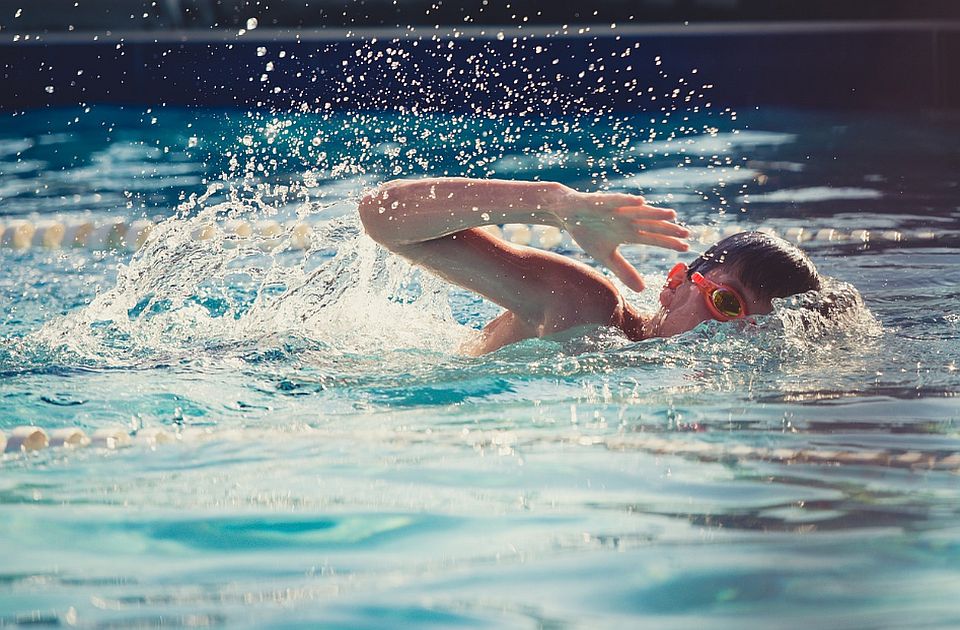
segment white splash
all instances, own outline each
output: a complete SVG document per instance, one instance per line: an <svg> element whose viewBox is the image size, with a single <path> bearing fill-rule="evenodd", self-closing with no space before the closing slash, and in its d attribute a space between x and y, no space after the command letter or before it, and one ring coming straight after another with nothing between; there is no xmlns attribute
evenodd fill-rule
<svg viewBox="0 0 960 630"><path fill-rule="evenodd" d="M453 353L468 331L453 321L443 283L417 271L397 257L388 255L363 234L355 216L332 218L315 226L311 248L302 256L286 251L292 234L286 232L278 238L240 239L223 228L228 220L251 220L276 209L262 206L262 199L208 203L220 186L211 186L204 196L186 203L179 214L159 224L130 263L119 268L116 286L98 295L88 306L45 325L34 337L48 347L68 350L85 359L111 366L190 357L199 352L226 354L275 345L291 338L310 346L327 348L337 353L371 354L412 348L443 353ZM306 214L322 212L327 206L313 201ZM196 238L203 230L208 238ZM201 208L193 213L188 206Z"/></svg>

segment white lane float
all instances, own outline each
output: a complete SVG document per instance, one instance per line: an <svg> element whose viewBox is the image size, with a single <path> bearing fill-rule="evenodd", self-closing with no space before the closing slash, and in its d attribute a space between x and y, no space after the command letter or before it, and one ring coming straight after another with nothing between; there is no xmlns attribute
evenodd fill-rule
<svg viewBox="0 0 960 630"><path fill-rule="evenodd" d="M128 250L135 251L141 248L146 241L153 229L154 223L147 219L139 219L131 222L125 236L125 244Z"/></svg>
<svg viewBox="0 0 960 630"><path fill-rule="evenodd" d="M279 221L273 220L261 220L256 223L255 232L259 239L259 245L262 250L268 251L276 248L282 245L282 240L286 230L284 226Z"/></svg>
<svg viewBox="0 0 960 630"><path fill-rule="evenodd" d="M248 222L243 220L234 219L226 222L225 224L227 233L231 234L243 239L251 238L253 234L253 228Z"/></svg>
<svg viewBox="0 0 960 630"><path fill-rule="evenodd" d="M863 449L855 450L776 448L738 444L731 445L664 434L663 435L607 436L556 435L553 441L586 447L595 446L614 451L638 451L660 456L684 457L706 462L762 461L790 465L866 466L920 471L929 470L960 474L960 453ZM211 441L238 442L263 442L288 436L287 432L279 430L219 429L208 427L184 427L173 432L161 427L149 427L130 432L128 427L120 426L99 428L89 438L80 428L59 428L48 432L37 426L18 426L6 436L0 431L0 449L11 455L40 451L48 447L73 449L88 447L110 450L139 447L153 450L173 443L196 444ZM427 439L456 442L465 438L475 447L487 444L504 447L520 439L497 431L457 432L452 434L434 430ZM425 438L423 433L408 438L417 442ZM401 436L391 434L379 436L394 439Z"/></svg>
<svg viewBox="0 0 960 630"><path fill-rule="evenodd" d="M49 447L54 448L58 447L65 448L80 448L85 447L91 444L91 439L79 428L68 427L66 428L59 428L51 431L49 438Z"/></svg>
<svg viewBox="0 0 960 630"><path fill-rule="evenodd" d="M62 222L51 220L43 220L36 223L31 245L34 247L42 247L50 249L57 249L61 247L64 237L66 229Z"/></svg>
<svg viewBox="0 0 960 630"><path fill-rule="evenodd" d="M503 239L518 245L531 245L532 233L531 226L524 224L506 224L502 226Z"/></svg>
<svg viewBox="0 0 960 630"><path fill-rule="evenodd" d="M291 235L291 248L297 250L305 250L309 249L311 243L312 229L308 223L300 221L292 226Z"/></svg>
<svg viewBox="0 0 960 630"><path fill-rule="evenodd" d="M132 444L141 445L150 448L155 448L161 445L170 444L177 441L177 436L160 427L150 427L138 430L132 437Z"/></svg>
<svg viewBox="0 0 960 630"><path fill-rule="evenodd" d="M80 220L66 223L64 238L61 244L66 247L78 247L82 248L87 247L88 240L95 227L93 222L88 220Z"/></svg>
<svg viewBox="0 0 960 630"><path fill-rule="evenodd" d="M66 221L47 219L36 220L16 219L0 223L0 247L22 250L33 247L51 249L78 247L99 250L113 249L135 251L144 245L156 223L143 218L130 221L119 219L99 222L85 219ZM259 220L253 223L239 219L232 219L219 223L210 223L196 228L191 235L196 240L211 240L219 234L227 236L225 247L235 247L239 241L256 239L256 245L267 252L285 245L291 250L307 250L312 242L313 227L309 222L298 220L285 223L272 219ZM907 232L891 229L870 231L866 229L847 231L829 228L785 227L760 226L757 230L798 244L839 242L861 243L935 240L939 235L929 229ZM571 248L574 244L568 233L553 226L518 224L485 226L485 230L512 243L548 249ZM733 225L724 226L690 225L692 243L708 245L742 230L743 226Z"/></svg>
<svg viewBox="0 0 960 630"><path fill-rule="evenodd" d="M34 426L19 426L14 428L6 442L5 452L27 452L39 450L48 447L49 439L47 433L41 428Z"/></svg>
<svg viewBox="0 0 960 630"><path fill-rule="evenodd" d="M87 242L87 247L96 250L106 250L124 248L125 244L124 238L128 229L128 223L121 219L111 221L97 224L89 235Z"/></svg>
<svg viewBox="0 0 960 630"><path fill-rule="evenodd" d="M8 222L0 232L0 245L14 249L25 249L31 246L34 233L36 229L32 222L20 219Z"/></svg>
<svg viewBox="0 0 960 630"><path fill-rule="evenodd" d="M218 233L217 226L212 223L208 223L193 230L191 234L192 240L204 241L213 239Z"/></svg>
<svg viewBox="0 0 960 630"><path fill-rule="evenodd" d="M91 444L96 447L113 450L126 447L132 445L132 439L130 434L126 429L117 427L104 427L95 431L91 439Z"/></svg>

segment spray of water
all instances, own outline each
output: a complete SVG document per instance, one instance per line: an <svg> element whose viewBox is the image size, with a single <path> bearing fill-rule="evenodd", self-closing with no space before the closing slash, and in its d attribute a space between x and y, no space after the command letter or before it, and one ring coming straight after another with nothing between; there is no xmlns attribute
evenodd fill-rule
<svg viewBox="0 0 960 630"><path fill-rule="evenodd" d="M260 352L286 344L344 354L366 354L414 347L426 350L452 351L466 332L452 319L444 288L438 280L424 276L396 257L389 257L362 234L356 218L333 218L317 224L314 234L316 245L302 255L285 252L292 234L270 239L240 239L218 227L226 221L262 211L232 200L206 205L207 194L196 200L196 213L184 207L178 215L160 224L130 263L120 268L115 286L97 296L88 306L46 325L35 337L47 345L112 366L173 361L194 355L199 350L214 350L222 354ZM195 238L197 231L213 227L213 236L202 240Z"/></svg>
<svg viewBox="0 0 960 630"><path fill-rule="evenodd" d="M693 70L668 74L660 57L646 61L633 43L611 53L649 67L647 84L635 78L609 83L602 56L588 45L583 58L567 60L551 75L533 58L560 54L560 44L515 41L512 53L499 46L455 39L448 41L371 40L357 45L340 65L340 76L314 77L336 84L331 101L311 104L308 93L298 95L287 112L255 111L237 120L228 115L219 139L189 136L189 150L205 152L202 159L222 171L201 195L184 196L176 213L158 226L130 263L119 268L115 286L99 294L88 306L45 325L31 340L95 366L148 365L208 356L240 356L259 360L273 352L324 362L412 350L450 356L469 333L451 314L447 286L377 248L362 232L354 214L355 201L364 187L389 178L429 175L502 176L560 180L584 188L630 188L647 181L707 204L710 215L721 215L730 207L727 184L748 182L754 175L733 147L791 141L791 137L763 138L720 129L736 121L736 112L711 106L708 84ZM741 336L737 344L729 343L729 327L708 324L682 339L633 345L613 334L604 342L562 342L548 354L606 353L604 359L564 361L516 359L535 372L538 364L562 372L612 368L620 364L681 363L690 359L692 343L701 357L705 334L717 362L753 361L758 346L814 347L808 339L832 335L837 329L797 314L805 309L783 303L769 325L778 331ZM292 233L242 240L226 228L232 222L273 218L305 220L315 225L310 248L303 254L287 251ZM594 96L607 93L636 104L642 115L623 115L574 95L586 90ZM258 52L271 72L282 65L308 62L266 47ZM355 86L373 81L381 88L359 109L354 97ZM474 69L470 76L438 74L437 63L464 64ZM642 172L670 174L673 183L642 177ZM512 363L509 350L496 360Z"/></svg>

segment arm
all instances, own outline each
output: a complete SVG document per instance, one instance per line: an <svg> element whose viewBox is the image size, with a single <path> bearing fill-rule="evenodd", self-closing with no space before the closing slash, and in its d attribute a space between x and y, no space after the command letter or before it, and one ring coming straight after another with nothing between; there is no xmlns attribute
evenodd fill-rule
<svg viewBox="0 0 960 630"><path fill-rule="evenodd" d="M395 180L382 185L376 191L362 198L359 209L365 228L372 238L392 250L397 246L406 246L434 239L474 227L507 223L529 223L560 226L552 211L569 189L557 183L496 180L475 180L463 178L438 178L415 180Z"/></svg>
<svg viewBox="0 0 960 630"><path fill-rule="evenodd" d="M387 248L457 284L474 291L512 311L543 334L586 323L607 323L621 301L615 287L593 268L555 253L512 245L476 228L484 225L504 223L538 223L567 229L585 251L614 271L630 287L642 291L643 281L636 269L622 258L617 248L622 243L633 242L685 250L687 230L673 223L674 211L649 207L640 196L620 194L580 193L556 183L444 178L389 182L361 199L359 213L369 235Z"/></svg>

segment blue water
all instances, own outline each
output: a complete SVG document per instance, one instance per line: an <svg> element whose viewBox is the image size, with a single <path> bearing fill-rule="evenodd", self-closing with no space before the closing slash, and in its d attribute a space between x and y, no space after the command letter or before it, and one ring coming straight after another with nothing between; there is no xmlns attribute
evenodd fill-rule
<svg viewBox="0 0 960 630"><path fill-rule="evenodd" d="M0 121L0 218L168 218L139 254L85 249L0 249L0 431L19 426L145 429L162 428L179 439L169 444L5 454L0 462L0 623L40 621L91 627L193 626L272 627L726 627L941 628L958 626L960 464L909 467L891 459L910 452L937 463L960 451L960 329L960 131L955 118L776 111L691 113L684 121L652 121L646 116L560 120L317 113L242 114L238 111L100 108L6 114ZM857 286L866 306L839 326L804 327L791 300L750 331L712 323L675 339L633 343L602 329L522 343L478 359L459 356L455 347L498 311L493 306L417 273L362 236L352 210L363 187L392 177L426 174L556 179L580 188L640 189L696 225L871 231L872 239L806 244L821 272ZM298 218L318 229L310 251L268 251L225 235L197 242L192 231L227 219ZM632 248L628 253L656 284L676 257ZM878 236L892 229L903 234L898 242ZM654 294L630 297L652 307Z"/></svg>

